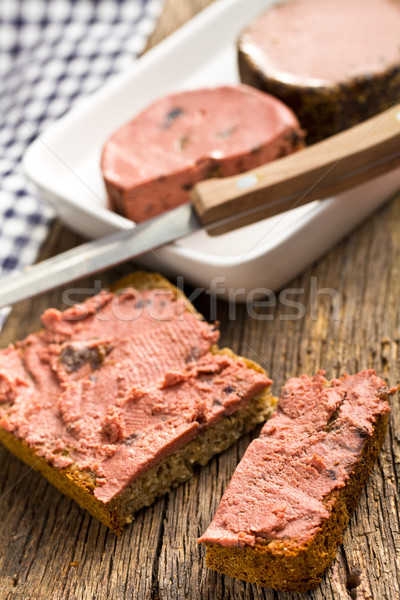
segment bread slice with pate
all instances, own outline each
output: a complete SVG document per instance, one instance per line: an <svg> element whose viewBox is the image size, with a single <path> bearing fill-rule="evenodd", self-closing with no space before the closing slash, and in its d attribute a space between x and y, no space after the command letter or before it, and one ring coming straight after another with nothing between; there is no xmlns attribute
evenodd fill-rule
<svg viewBox="0 0 400 600"><path fill-rule="evenodd" d="M191 476L194 465L207 463L214 454L221 452L271 414L276 403L269 391L271 381L258 365L217 346L219 333L215 325L205 322L181 292L159 275L139 272L119 282L113 292L104 291L80 304L61 312L55 309L48 309L42 317L44 329L0 351L0 440L12 453L40 472L56 487L74 500L118 534L132 521L134 513Z"/></svg>
<svg viewBox="0 0 400 600"><path fill-rule="evenodd" d="M211 524L199 541L206 545L206 566L227 575L279 590L305 592L319 583L325 570L332 562L348 521L381 448L389 418L389 397L397 388L389 389L372 369L351 376L346 375L328 382L322 370L313 377L305 375L290 380L283 388L275 414L264 426L259 437L251 443L235 472Z"/></svg>

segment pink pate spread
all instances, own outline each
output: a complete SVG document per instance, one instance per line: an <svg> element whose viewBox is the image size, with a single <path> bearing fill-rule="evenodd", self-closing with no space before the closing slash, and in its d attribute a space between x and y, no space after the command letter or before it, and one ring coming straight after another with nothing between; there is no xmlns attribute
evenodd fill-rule
<svg viewBox="0 0 400 600"><path fill-rule="evenodd" d="M271 383L265 375L247 367L243 361L209 351L219 338L218 329L188 311L182 299L176 299L172 292L159 289L140 292L128 288L120 295L104 292L63 312L53 309L47 310L42 317L44 328L41 332L29 335L25 340L0 351L0 425L23 441L56 468L70 467L93 474L96 479L95 497L106 503L154 464L195 438L202 430L238 409L245 407L251 398Z"/></svg>
<svg viewBox="0 0 400 600"><path fill-rule="evenodd" d="M311 539L329 514L324 498L333 491L342 488L359 458L367 438L373 433L373 426L378 416L388 412L390 408L385 398L388 393L394 393L395 388L388 390L384 381L377 377L373 370L367 370L353 376L345 375L339 379L334 379L328 386L322 370L312 378L304 374L301 378L291 378L284 387L275 414L264 426L259 437L251 443L235 472L212 522L198 542L212 542L225 546L241 546L288 538L306 542Z"/></svg>
<svg viewBox="0 0 400 600"><path fill-rule="evenodd" d="M314 85L320 85L324 82L335 83L343 83L352 78L369 74L378 74L390 68L400 64L400 0L292 0L278 4L263 14L246 29L241 40L241 47L254 61L255 65L266 73L286 83Z"/></svg>
<svg viewBox="0 0 400 600"><path fill-rule="evenodd" d="M113 209L135 221L140 222L173 207L189 201L189 191L194 184L201 180L217 176L230 176L248 170L296 150L302 135L298 121L292 111L276 98L245 85L201 89L169 95L157 101L116 132L106 143L102 155L101 166Z"/></svg>

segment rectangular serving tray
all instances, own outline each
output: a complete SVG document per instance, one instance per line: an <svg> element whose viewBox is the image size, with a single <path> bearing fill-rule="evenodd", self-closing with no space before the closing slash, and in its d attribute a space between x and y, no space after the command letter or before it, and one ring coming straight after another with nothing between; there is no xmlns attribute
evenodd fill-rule
<svg viewBox="0 0 400 600"><path fill-rule="evenodd" d="M155 99L174 91L239 82L236 58L236 41L243 26L274 2L270 0L218 0L176 32L132 64L129 68L111 79L95 93L78 102L70 112L56 122L29 146L23 160L24 170L66 225L86 237L94 238L135 226L132 222L108 210L106 203L106 194L100 170L100 158L103 144L112 133ZM190 283L207 289L218 281L219 295L242 301L255 289L278 290L321 255L375 210L386 202L400 186L400 168L372 181L323 202L317 201L219 237L210 237L203 231L142 257L139 263L148 268L160 271L172 277L181 276Z"/></svg>

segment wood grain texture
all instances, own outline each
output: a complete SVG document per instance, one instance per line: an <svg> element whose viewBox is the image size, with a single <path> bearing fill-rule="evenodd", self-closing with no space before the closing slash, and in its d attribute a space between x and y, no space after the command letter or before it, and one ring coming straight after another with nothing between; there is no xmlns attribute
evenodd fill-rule
<svg viewBox="0 0 400 600"><path fill-rule="evenodd" d="M249 442L258 433L244 437L237 445L196 472L191 480L138 514L136 520L119 539L5 450L0 447L0 600L126 600L303 600L400 599L399 479L400 475L400 399L394 397L389 432L379 459L346 532L334 563L316 590L304 595L279 593L225 577L204 568L204 549L198 547L196 540L210 522L221 496ZM261 363L273 379L276 393L288 377L325 368L329 377L372 367L392 385L400 380L400 196L388 205L287 287L296 290L285 298L304 304L304 315L296 320L290 317L298 311L277 296L277 307L257 307L257 318L250 316L244 307L218 301L216 315L221 322L221 343ZM0 347L40 327L39 315L49 305L62 307L62 293L57 290L41 297L20 304L13 311L0 337ZM159 27L152 39L153 44L209 2L205 1L171 0L167 4ZM44 258L80 243L80 238L56 223L42 253ZM76 284L88 294L96 278L105 286L134 269L132 264L125 265ZM209 296L204 294L194 303L207 317L213 312Z"/></svg>

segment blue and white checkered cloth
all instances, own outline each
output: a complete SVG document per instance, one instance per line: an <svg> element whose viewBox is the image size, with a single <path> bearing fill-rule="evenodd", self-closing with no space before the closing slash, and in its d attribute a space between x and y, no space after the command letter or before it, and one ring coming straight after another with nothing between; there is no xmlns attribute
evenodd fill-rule
<svg viewBox="0 0 400 600"><path fill-rule="evenodd" d="M27 146L51 123L67 111L77 99L94 91L111 75L123 69L142 51L160 13L163 0L0 0L0 243L0 279L11 272L34 262L50 227L53 216L52 210L40 198L22 172L21 160ZM7 309L0 311L0 330L7 315Z"/></svg>

